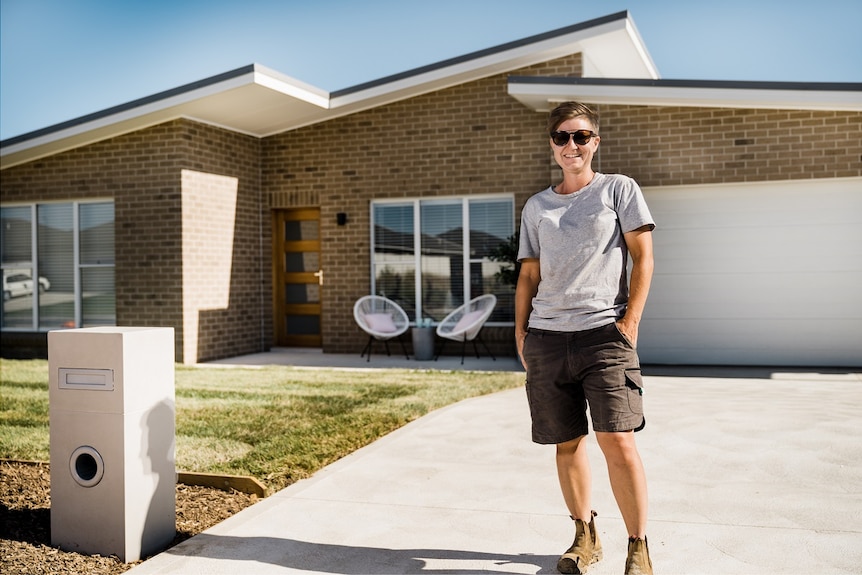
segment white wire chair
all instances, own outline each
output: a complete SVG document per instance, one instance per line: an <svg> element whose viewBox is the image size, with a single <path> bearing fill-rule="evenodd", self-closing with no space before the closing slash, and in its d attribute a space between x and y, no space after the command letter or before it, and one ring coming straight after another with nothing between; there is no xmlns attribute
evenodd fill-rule
<svg viewBox="0 0 862 575"><path fill-rule="evenodd" d="M465 350L467 341L471 341L477 358L479 358L479 353L476 343L477 339L494 362L496 359L480 336L481 330L495 308L497 300L496 296L492 294L486 294L471 300L448 314L437 327L436 334L444 339L436 356L435 360L440 356L447 340L460 341L462 345L461 354L461 364L464 364Z"/></svg>
<svg viewBox="0 0 862 575"><path fill-rule="evenodd" d="M367 351L367 361L370 361L372 344L374 340L383 341L386 349L387 355L391 355L388 346L388 340L398 338L406 358L410 359L401 336L410 328L409 319L406 313L397 303L382 296L370 295L361 298L354 303L354 317L356 322L362 330L369 334L369 340L359 357L364 357Z"/></svg>

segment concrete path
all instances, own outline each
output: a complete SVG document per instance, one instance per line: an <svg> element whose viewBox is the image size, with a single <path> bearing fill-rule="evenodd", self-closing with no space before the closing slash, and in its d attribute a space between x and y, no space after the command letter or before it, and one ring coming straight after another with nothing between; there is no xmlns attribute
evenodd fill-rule
<svg viewBox="0 0 862 575"><path fill-rule="evenodd" d="M159 574L416 573L554 573L557 556L571 543L573 529L558 490L552 447L531 444L525 391L521 388L454 404L414 422L129 571L133 575ZM815 373L761 369L712 369L645 368L647 428L637 436L648 475L651 501L649 539L656 574L861 573L862 561L862 374L838 370ZM588 571L597 575L623 573L627 534L611 493L602 457L591 435L594 503L606 558ZM256 357L256 363L303 363L288 349ZM357 369L356 358L320 354L332 365ZM518 370L514 359L494 366ZM372 358L371 365L383 366L384 360ZM230 363L251 365L237 357Z"/></svg>

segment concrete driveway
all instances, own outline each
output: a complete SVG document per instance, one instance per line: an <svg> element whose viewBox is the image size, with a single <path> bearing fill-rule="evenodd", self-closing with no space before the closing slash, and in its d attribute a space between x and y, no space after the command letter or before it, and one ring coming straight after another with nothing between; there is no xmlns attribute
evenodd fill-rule
<svg viewBox="0 0 862 575"><path fill-rule="evenodd" d="M556 558L571 542L573 529L558 490L552 447L531 444L524 389L520 388L461 402L430 414L410 424L129 571L133 575L157 574L418 573L555 573ZM647 428L637 435L650 486L650 547L656 573L686 574L861 573L862 562L862 374L843 370L727 369L645 367ZM589 570L598 575L624 572L626 532L609 487L603 459L591 436L594 502L605 558ZM254 361L300 365L299 352L276 350ZM352 370L369 367L355 358L318 353L332 364ZM490 367L520 369L512 358ZM251 356L219 363L250 365ZM371 366L386 367L385 360L372 357ZM465 368L479 368L467 358Z"/></svg>

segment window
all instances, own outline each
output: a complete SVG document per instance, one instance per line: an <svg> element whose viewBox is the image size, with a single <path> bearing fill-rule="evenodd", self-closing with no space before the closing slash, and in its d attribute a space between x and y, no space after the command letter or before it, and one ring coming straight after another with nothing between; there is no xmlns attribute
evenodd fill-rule
<svg viewBox="0 0 862 575"><path fill-rule="evenodd" d="M96 202L52 203L21 206L3 206L0 210L0 264L2 268L4 299L0 324L4 330L46 330L59 328L86 327L116 324L114 271L114 203Z"/></svg>
<svg viewBox="0 0 862 575"><path fill-rule="evenodd" d="M514 202L512 197L480 197L390 201L377 201L372 203L372 287L374 293L392 299L402 306L411 318L429 318L439 322L451 311L470 299L490 292L498 297L498 304L489 321L507 323L514 322L513 287L502 283L496 275L503 263L492 261L489 255L514 234Z"/></svg>

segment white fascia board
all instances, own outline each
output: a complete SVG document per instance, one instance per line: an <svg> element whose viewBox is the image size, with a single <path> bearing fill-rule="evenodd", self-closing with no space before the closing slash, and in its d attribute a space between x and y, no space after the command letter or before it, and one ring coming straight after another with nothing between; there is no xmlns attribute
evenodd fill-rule
<svg viewBox="0 0 862 575"><path fill-rule="evenodd" d="M616 59L645 51L644 46L626 46L619 44L640 41L629 34L630 18L625 18L566 34L473 58L453 59L452 63L429 66L423 73L422 68L373 83L369 87L334 96L331 102L331 109L352 107L351 112L369 108L424 94L563 57L581 52L587 60L594 45L602 44L602 48L611 43ZM605 42L598 42L598 38L604 38Z"/></svg>
<svg viewBox="0 0 862 575"><path fill-rule="evenodd" d="M493 55L478 60L460 63L444 68L435 69L421 74L370 87L366 89L334 97L330 106L335 109L351 106L372 107L444 89L475 80L538 63L572 53L563 48L550 52L550 59L546 53L537 56L534 45L501 55Z"/></svg>
<svg viewBox="0 0 862 575"><path fill-rule="evenodd" d="M634 21L630 19L626 19L626 31L630 38L633 46L647 71L648 77L652 79L658 79L660 76L658 69L647 49L635 25Z"/></svg>
<svg viewBox="0 0 862 575"><path fill-rule="evenodd" d="M761 89L696 87L629 86L574 84L570 85L548 84L526 84L510 83L508 89L510 95L535 111L547 112L560 102L572 100L580 100L591 103L616 105L659 106L768 109L825 110L834 111L862 111L862 91Z"/></svg>
<svg viewBox="0 0 862 575"><path fill-rule="evenodd" d="M527 60L520 64L513 66L511 59L504 64L490 62L480 70L469 64L461 64L445 70L426 73L419 77L400 80L389 84L377 86L358 92L336 97L331 101L331 108L335 110L349 108L351 113L442 90L485 77L541 62L543 58L536 61Z"/></svg>
<svg viewBox="0 0 862 575"><path fill-rule="evenodd" d="M13 154L19 151L80 135L148 116L153 116L141 123L140 127L147 127L180 117L195 118L194 113L189 114L182 111L182 106L200 101L211 96L217 96L230 90L256 84L270 89L301 101L309 103L324 109L329 109L329 93L260 66L256 65L254 70L237 77L141 105L87 122L8 146L3 148L3 155ZM224 126L235 131L236 127ZM212 122L204 120L205 123L216 125Z"/></svg>
<svg viewBox="0 0 862 575"><path fill-rule="evenodd" d="M626 19L623 26L611 32L591 37L583 41L583 77L606 78L622 78L655 80L660 77L657 68L642 41L632 19Z"/></svg>
<svg viewBox="0 0 862 575"><path fill-rule="evenodd" d="M313 104L323 109L328 109L330 105L330 94L326 91L264 67L256 64L253 76L254 83L307 103Z"/></svg>
<svg viewBox="0 0 862 575"><path fill-rule="evenodd" d="M235 88L247 85L254 81L254 74L250 72L218 83L143 104L89 121L77 124L14 144L2 147L2 160L12 157L17 153L35 148L46 147L41 156L51 155L110 137L138 130L181 117L183 114L176 109L182 105ZM3 168L7 167L7 162L3 161Z"/></svg>
<svg viewBox="0 0 862 575"><path fill-rule="evenodd" d="M53 133L4 147L0 153L0 169L5 169L20 164L51 156L100 141L151 127L161 123L175 119L180 116L165 114L148 117L144 120L137 118L123 122L114 121L106 123L96 121L88 125L88 130L77 130L78 126L65 130L61 134ZM96 128L93 124L100 124Z"/></svg>
<svg viewBox="0 0 862 575"><path fill-rule="evenodd" d="M201 106L210 99L218 99L232 90L261 86L283 95L286 100L290 99L309 104L325 113L329 106L329 96L327 92L255 64L249 72L222 81L147 102L109 114L3 147L0 153L0 167L5 168L24 162L52 155L105 139L148 128L169 121L184 118L244 134L260 137L258 133L250 132L228 122L222 123L209 116L201 115Z"/></svg>
<svg viewBox="0 0 862 575"><path fill-rule="evenodd" d="M212 86L208 86L161 100L156 101L79 124L3 148L3 155L13 154L24 149L32 148L99 130L147 116L152 116L153 120L144 121L141 127L152 126L182 116L178 113L171 113L171 109L196 100L234 88L246 85L253 80L252 73L244 76L232 79Z"/></svg>

